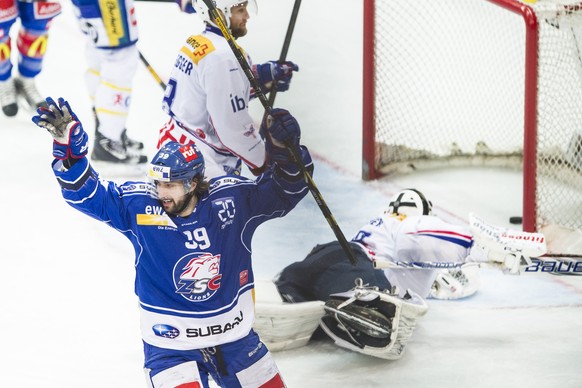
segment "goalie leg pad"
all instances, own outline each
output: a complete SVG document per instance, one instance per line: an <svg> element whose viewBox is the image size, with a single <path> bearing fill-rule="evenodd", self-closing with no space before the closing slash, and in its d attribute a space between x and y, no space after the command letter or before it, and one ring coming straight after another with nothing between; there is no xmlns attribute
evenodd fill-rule
<svg viewBox="0 0 582 388"><path fill-rule="evenodd" d="M404 299L384 291L358 286L349 293L336 294L325 304L326 315L321 319L320 324L325 333L332 338L338 346L371 356L391 360L396 360L402 357L407 343L413 332L418 318L426 313L428 307L425 301L418 295L408 289Z"/></svg>
<svg viewBox="0 0 582 388"><path fill-rule="evenodd" d="M390 337L392 326L390 318L394 317L395 311L395 306L391 304L387 304L373 308L367 307L365 303L357 301L341 308L344 301L340 299L330 299L324 306L325 311L336 319L344 327L354 329L352 331L365 334L370 337L381 339ZM384 306L382 313L378 310Z"/></svg>
<svg viewBox="0 0 582 388"><path fill-rule="evenodd" d="M325 314L323 301L314 301L299 303L284 303L280 296L274 283L270 281L263 281L255 279L256 302L255 307L255 319L254 328L271 352L297 348L307 344L319 325L320 318Z"/></svg>

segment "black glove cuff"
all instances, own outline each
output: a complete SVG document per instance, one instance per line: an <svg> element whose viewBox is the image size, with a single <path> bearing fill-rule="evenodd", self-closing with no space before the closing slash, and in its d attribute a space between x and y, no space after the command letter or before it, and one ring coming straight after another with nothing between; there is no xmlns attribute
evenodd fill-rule
<svg viewBox="0 0 582 388"><path fill-rule="evenodd" d="M67 170L71 168L76 164L79 159L68 156L66 160L65 158L63 161L63 165Z"/></svg>

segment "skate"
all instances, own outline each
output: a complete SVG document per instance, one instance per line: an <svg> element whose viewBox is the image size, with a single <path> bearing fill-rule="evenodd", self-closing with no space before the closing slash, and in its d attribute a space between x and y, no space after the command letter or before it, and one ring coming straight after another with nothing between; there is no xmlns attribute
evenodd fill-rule
<svg viewBox="0 0 582 388"><path fill-rule="evenodd" d="M147 161L147 157L142 154L132 152L123 141L115 141L105 137L98 131L96 130L93 150L90 158L94 161L125 165L136 165L145 164Z"/></svg>
<svg viewBox="0 0 582 388"><path fill-rule="evenodd" d="M0 81L0 103L3 112L6 116L11 117L15 116L18 112L18 106L16 98L16 90L15 83L13 78L10 78L5 81Z"/></svg>
<svg viewBox="0 0 582 388"><path fill-rule="evenodd" d="M127 135L127 131L128 130L124 129L121 136L121 140L126 149L135 151L139 151L143 149L145 145L141 142L137 140L131 138ZM96 130L95 131L96 137L104 138L103 134L99 131L98 126L96 126ZM96 122L99 123L98 119Z"/></svg>
<svg viewBox="0 0 582 388"><path fill-rule="evenodd" d="M127 131L125 128L122 133L122 137L121 137L123 142L127 148L135 150L141 150L144 148L144 144L141 142L137 140L131 138L127 135Z"/></svg>
<svg viewBox="0 0 582 388"><path fill-rule="evenodd" d="M138 151L144 149L144 144L137 140L130 138L127 134L127 129L124 129L121 136L122 141L127 149ZM95 107L93 107L92 110L95 121L95 133L97 137L104 136L99 132L100 122L96 113Z"/></svg>
<svg viewBox="0 0 582 388"><path fill-rule="evenodd" d="M38 91L36 87L34 78L24 77L19 77L14 79L16 90L18 95L22 97L33 110L35 110L42 106L46 107L46 103L43 98Z"/></svg>

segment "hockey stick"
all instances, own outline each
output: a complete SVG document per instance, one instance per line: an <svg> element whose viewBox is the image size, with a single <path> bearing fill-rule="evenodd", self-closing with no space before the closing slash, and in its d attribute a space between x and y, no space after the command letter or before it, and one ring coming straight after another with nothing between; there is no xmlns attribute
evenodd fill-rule
<svg viewBox="0 0 582 388"><path fill-rule="evenodd" d="M289 48L291 39L293 34L295 24L298 14L301 3L301 0L295 0L294 6L292 12L289 23L284 42L281 53L279 58L279 62L285 62ZM274 103L277 92L276 82L274 82L271 90L269 96L268 106L273 107ZM264 113L267 114L267 112Z"/></svg>
<svg viewBox="0 0 582 388"><path fill-rule="evenodd" d="M313 180L302 161L298 148L290 144L286 144L286 147L296 164L300 169L304 177L308 187L315 200L343 249L347 255L351 263L355 265L357 260L349 244L338 225ZM269 103L250 67L244 56L242 51L235 41L232 35L228 29L222 15L217 9L213 0L203 0L208 8L211 15L214 19L229 45L260 101L268 114L272 111L272 107Z"/></svg>
<svg viewBox="0 0 582 388"><path fill-rule="evenodd" d="M451 269L456 268L477 267L481 267L481 263L472 262L468 263L462 262L438 262L406 261L395 261L391 262L387 261L373 261L373 267L376 269L431 269Z"/></svg>
<svg viewBox="0 0 582 388"><path fill-rule="evenodd" d="M155 71L153 68L143 55L139 49L138 51L139 57L142 62L145 66L149 72L154 78L159 85L164 91L166 89L166 85Z"/></svg>
<svg viewBox="0 0 582 388"><path fill-rule="evenodd" d="M558 258L567 259L571 259L582 258L582 254L572 254L554 253L548 253L541 257L553 258L560 259Z"/></svg>
<svg viewBox="0 0 582 388"><path fill-rule="evenodd" d="M143 2L153 2L168 3L172 3L176 4L176 1L174 0L136 0L134 1Z"/></svg>
<svg viewBox="0 0 582 388"><path fill-rule="evenodd" d="M472 267L484 268L489 267L495 268L497 265L484 262L432 262L410 261L396 261L392 262L384 261L374 261L372 266L376 269L426 269L433 270L452 269L456 268L460 269ZM582 275L582 261L571 260L558 260L552 259L548 260L543 257L531 258L532 264L524 268L523 272L542 272L561 275Z"/></svg>

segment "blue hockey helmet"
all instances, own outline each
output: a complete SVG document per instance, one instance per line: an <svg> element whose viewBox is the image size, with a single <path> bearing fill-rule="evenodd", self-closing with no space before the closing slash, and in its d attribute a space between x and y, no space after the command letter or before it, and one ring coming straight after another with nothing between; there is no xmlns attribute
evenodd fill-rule
<svg viewBox="0 0 582 388"><path fill-rule="evenodd" d="M184 145L177 142L168 142L160 148L151 161L148 176L151 180L162 182L179 181L177 180L190 181L196 176L204 174L205 166L203 155L194 144L190 144Z"/></svg>

